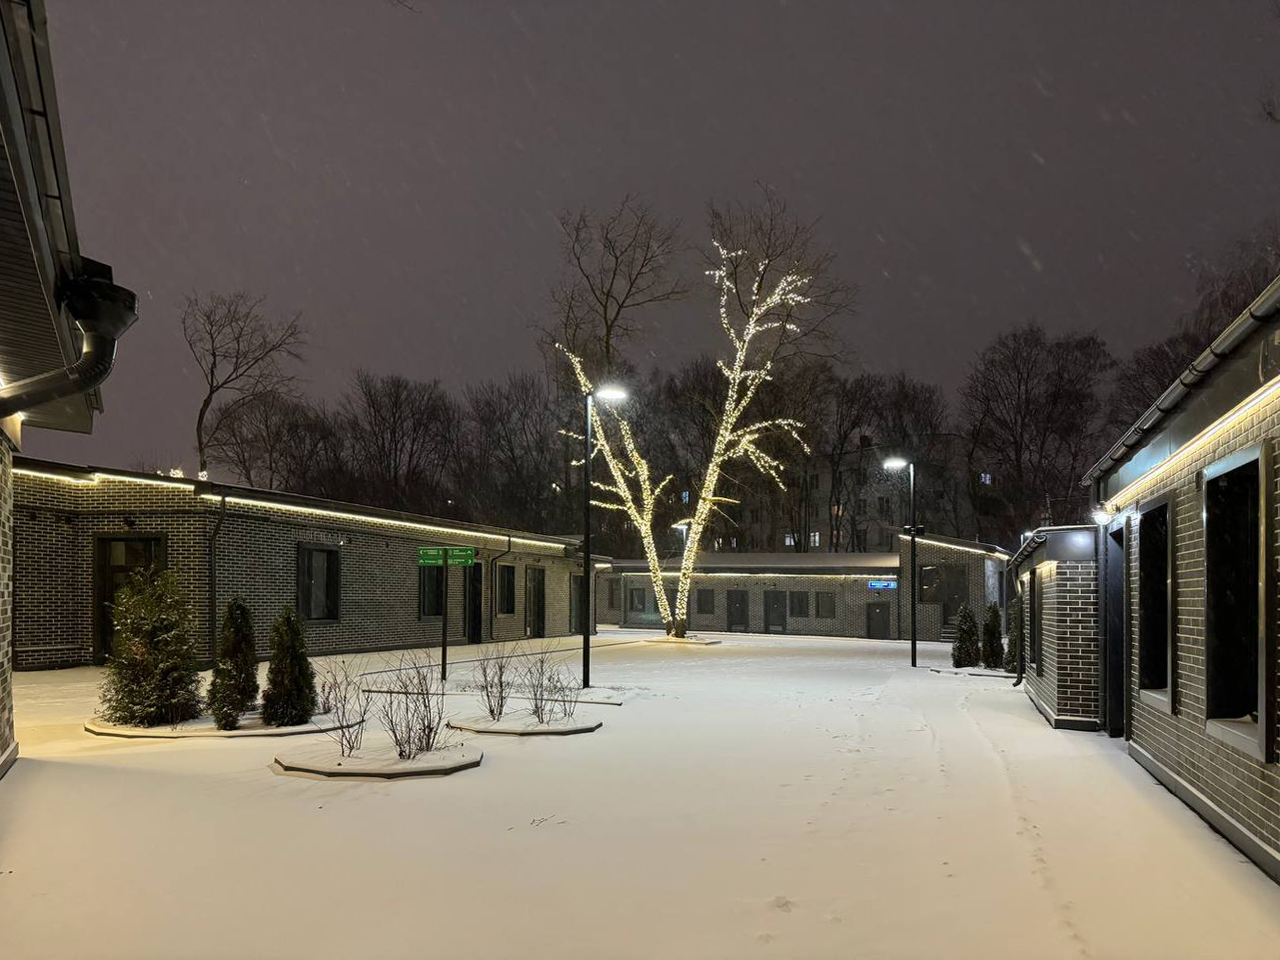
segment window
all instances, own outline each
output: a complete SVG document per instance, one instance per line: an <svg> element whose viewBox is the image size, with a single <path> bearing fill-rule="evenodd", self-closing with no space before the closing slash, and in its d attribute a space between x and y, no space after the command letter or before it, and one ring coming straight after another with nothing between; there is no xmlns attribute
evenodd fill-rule
<svg viewBox="0 0 1280 960"><path fill-rule="evenodd" d="M498 614L514 614L516 602L515 598L516 588L516 567L512 565L499 565L497 582L498 588Z"/></svg>
<svg viewBox="0 0 1280 960"><path fill-rule="evenodd" d="M1170 686L1173 643L1170 613L1171 544L1168 499L1143 507L1138 523L1138 593L1139 615L1138 648L1138 681L1140 689L1165 690Z"/></svg>
<svg viewBox="0 0 1280 960"><path fill-rule="evenodd" d="M715 613L715 597L714 590L710 589L698 589L696 596L696 610L699 615L710 615Z"/></svg>
<svg viewBox="0 0 1280 960"><path fill-rule="evenodd" d="M759 508L752 508L750 512L751 523L759 523L761 519L761 512Z"/></svg>
<svg viewBox="0 0 1280 960"><path fill-rule="evenodd" d="M1204 470L1205 635L1206 724L1210 733L1261 759L1267 758L1267 726L1263 709L1271 692L1260 693L1260 665L1267 662L1266 609L1258 602L1266 582L1260 519L1268 515L1263 503L1269 484L1265 475L1270 450L1267 444L1241 452Z"/></svg>
<svg viewBox="0 0 1280 960"><path fill-rule="evenodd" d="M809 617L809 593L806 591L789 591L788 602L789 616L796 617Z"/></svg>
<svg viewBox="0 0 1280 960"><path fill-rule="evenodd" d="M443 616L444 608L444 578L445 568L441 566L419 566L419 618Z"/></svg>
<svg viewBox="0 0 1280 960"><path fill-rule="evenodd" d="M948 623L958 614L960 606L968 601L969 596L967 571L963 565L954 563L941 563L939 564L921 566L919 579L918 598L919 603L932 603L941 604L942 610L943 622Z"/></svg>
<svg viewBox="0 0 1280 960"><path fill-rule="evenodd" d="M795 546L795 538L794 534L790 533L786 533L784 536L784 546L793 547Z"/></svg>
<svg viewBox="0 0 1280 960"><path fill-rule="evenodd" d="M608 582L608 608L615 610L619 608L620 592L620 585L618 579L610 579Z"/></svg>
<svg viewBox="0 0 1280 960"><path fill-rule="evenodd" d="M836 615L835 594L832 592L815 592L816 617L824 619L834 619Z"/></svg>
<svg viewBox="0 0 1280 960"><path fill-rule="evenodd" d="M630 588L628 592L628 610L636 612L644 612L646 609L646 597L644 588Z"/></svg>
<svg viewBox="0 0 1280 960"><path fill-rule="evenodd" d="M857 512L859 516L865 516L867 512L867 501L865 497L857 498Z"/></svg>
<svg viewBox="0 0 1280 960"><path fill-rule="evenodd" d="M340 595L340 554L337 546L309 544L300 544L297 549L298 609L299 616L304 620L333 621L339 619Z"/></svg>
<svg viewBox="0 0 1280 960"><path fill-rule="evenodd" d="M820 547L820 532L814 531L809 534L809 547Z"/></svg>
<svg viewBox="0 0 1280 960"><path fill-rule="evenodd" d="M978 474L979 482L983 485L991 485L993 481L992 473L987 472L983 472Z"/></svg>

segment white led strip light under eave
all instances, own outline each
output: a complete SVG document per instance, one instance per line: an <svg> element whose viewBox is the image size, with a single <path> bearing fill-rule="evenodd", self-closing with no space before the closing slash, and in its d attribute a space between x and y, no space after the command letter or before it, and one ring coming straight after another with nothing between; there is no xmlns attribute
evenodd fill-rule
<svg viewBox="0 0 1280 960"><path fill-rule="evenodd" d="M259 499L228 496L224 499L229 503L257 507L268 510L281 510L336 519L380 524L435 533L459 535L490 540L503 544L507 542L559 549L564 550L566 543L515 536L502 535L423 523L299 505L273 502ZM213 501L221 501L223 496L215 494L201 494L202 498Z"/></svg>
<svg viewBox="0 0 1280 960"><path fill-rule="evenodd" d="M1010 556L998 551L992 551L974 547L964 546L917 536L916 542L969 552L977 553L982 555L1004 560L1009 560ZM910 541L910 536L905 534L899 534L899 539Z"/></svg>

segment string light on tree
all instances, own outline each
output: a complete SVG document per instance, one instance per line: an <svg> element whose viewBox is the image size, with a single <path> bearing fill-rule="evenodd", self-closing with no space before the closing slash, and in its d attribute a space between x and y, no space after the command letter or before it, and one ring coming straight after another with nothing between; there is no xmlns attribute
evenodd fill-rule
<svg viewBox="0 0 1280 960"><path fill-rule="evenodd" d="M808 277L787 273L769 289L765 289L766 262L759 263L743 309L744 319L735 323L731 316L731 299L739 295L730 267L744 252L727 250L715 241L721 266L706 273L719 290L719 322L732 348L732 361L718 360L716 365L726 380L726 392L719 416L716 436L703 471L693 515L677 523L687 529L673 610L663 587L663 572L654 532L655 512L674 477L669 474L655 483L652 468L639 449L630 423L620 409L610 408L606 416L598 407L592 411L593 459L598 453L607 464L612 482L593 481L592 487L602 495L592 505L625 513L639 532L659 613L669 636L686 636L690 587L704 532L716 513L723 516L722 505L737 502L717 493L725 465L743 459L783 490L783 462L760 447L763 440L784 436L793 440L807 455L810 451L799 432L803 425L790 417L743 423L761 385L770 380L774 363L766 348L772 336L798 331L784 318L791 309L807 302ZM567 355L581 390L590 393L593 388L580 359L562 345L556 346Z"/></svg>

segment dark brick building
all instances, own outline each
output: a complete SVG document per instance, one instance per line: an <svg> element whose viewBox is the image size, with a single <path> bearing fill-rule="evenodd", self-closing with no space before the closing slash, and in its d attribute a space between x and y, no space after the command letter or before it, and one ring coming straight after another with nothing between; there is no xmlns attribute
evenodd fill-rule
<svg viewBox="0 0 1280 960"><path fill-rule="evenodd" d="M222 484L17 458L15 465L14 665L19 670L101 663L111 649L110 598L130 570L156 562L174 571L191 605L202 657L210 659L219 615L232 596L244 599L254 614L260 656L267 656L270 622L286 604L295 607L305 621L308 649L316 654L438 645L447 621L449 644L568 634L579 625L571 602L581 585L576 541ZM418 547L474 547L477 563L471 567L418 567Z"/></svg>

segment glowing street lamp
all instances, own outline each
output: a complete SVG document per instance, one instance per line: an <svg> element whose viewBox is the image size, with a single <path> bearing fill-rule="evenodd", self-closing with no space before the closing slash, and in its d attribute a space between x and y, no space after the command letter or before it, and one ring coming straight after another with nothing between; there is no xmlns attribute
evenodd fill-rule
<svg viewBox="0 0 1280 960"><path fill-rule="evenodd" d="M597 398L605 402L622 401L627 398L627 392L617 385L601 385L592 392L585 392L585 417L583 471L583 519L584 525L582 586L580 600L583 637L582 664L582 689L590 688L590 641L592 617L591 595L594 578L591 550L591 479L593 400Z"/></svg>
<svg viewBox="0 0 1280 960"><path fill-rule="evenodd" d="M897 472L906 469L909 477L910 503L910 592L911 667L917 667L917 639L916 616L917 575L916 546L917 526L916 519L915 464L898 455L883 460L883 467L886 471ZM899 614L901 609L901 595L898 596Z"/></svg>
<svg viewBox="0 0 1280 960"><path fill-rule="evenodd" d="M1092 511L1092 518L1095 524L1102 526L1107 525L1112 520L1112 515L1104 506L1099 506Z"/></svg>

